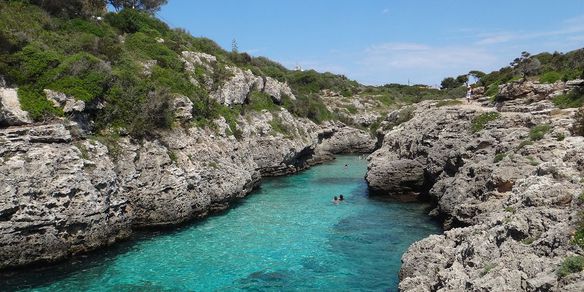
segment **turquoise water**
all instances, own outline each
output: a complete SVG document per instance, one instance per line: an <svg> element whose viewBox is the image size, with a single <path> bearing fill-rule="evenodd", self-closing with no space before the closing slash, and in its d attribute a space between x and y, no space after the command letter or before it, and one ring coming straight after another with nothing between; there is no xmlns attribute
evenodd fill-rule
<svg viewBox="0 0 584 292"><path fill-rule="evenodd" d="M154 232L140 234L132 241L59 265L32 272L22 272L0 280L0 290L31 289L37 291L264 291L314 290L335 291L395 291L397 287L401 256L410 244L426 236L440 232L440 227L426 216L426 205L385 202L368 198L367 186L363 178L366 171L366 161L354 156L339 156L336 161L315 167L296 175L264 180L260 189L225 213L172 232ZM335 194L345 194L346 202L335 206L331 201Z"/></svg>

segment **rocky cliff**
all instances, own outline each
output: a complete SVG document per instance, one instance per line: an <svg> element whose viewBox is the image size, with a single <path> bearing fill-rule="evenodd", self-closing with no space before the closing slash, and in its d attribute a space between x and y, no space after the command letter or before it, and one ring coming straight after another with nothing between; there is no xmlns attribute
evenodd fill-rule
<svg viewBox="0 0 584 292"><path fill-rule="evenodd" d="M124 135L104 137L94 136L70 114L67 118L40 124L32 124L26 113L20 110L16 90L2 88L0 98L0 206L0 269L42 262L53 262L81 252L92 250L130 236L135 228L170 226L196 219L226 209L232 202L249 194L261 181L261 177L291 174L310 166L333 158L332 154L352 152L372 152L377 142L368 133L337 122L329 122L319 125L307 119L295 117L286 110L253 112L237 117L238 138L231 134L235 130L222 118L214 120L211 126L202 128L193 126L192 105L188 98L177 96L174 102L175 124L171 130L161 130L145 140L136 140ZM248 81L239 77L239 70L230 81L218 90L220 96L239 96L223 100L224 103L243 102L238 98L248 95L253 88L240 85ZM75 100L57 92L45 91L47 97L66 112L83 111L83 107L73 104ZM266 80L262 90L277 97L290 89L281 89L285 84Z"/></svg>
<svg viewBox="0 0 584 292"><path fill-rule="evenodd" d="M571 136L569 130L574 122L574 110L562 110L555 108L549 98L565 87L552 84L546 90L515 84L502 90L503 112L499 113L492 107L484 107L476 103L439 107L436 102L423 102L418 104L412 119L385 134L383 146L371 155L367 179L371 187L377 194L401 198L416 198L423 195L435 203L431 214L443 220L446 231L443 235L435 235L413 244L402 258L400 290L405 291L584 291L584 272L570 274L564 277L558 276L558 270L567 257L584 254L582 249L572 242L572 237L579 223L583 204L578 197L583 191L584 137Z"/></svg>

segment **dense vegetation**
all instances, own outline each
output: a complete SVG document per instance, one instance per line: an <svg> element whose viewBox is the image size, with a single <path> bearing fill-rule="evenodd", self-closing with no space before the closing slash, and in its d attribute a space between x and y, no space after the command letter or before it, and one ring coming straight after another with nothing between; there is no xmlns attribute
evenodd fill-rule
<svg viewBox="0 0 584 292"><path fill-rule="evenodd" d="M167 1L157 0L73 0L67 2L52 0L14 0L0 2L0 76L9 86L18 87L22 107L31 113L34 120L41 121L64 115L63 112L46 99L43 90L49 89L65 93L85 102L95 123L95 132L123 129L136 137L144 137L157 128L172 127L171 99L177 94L189 97L194 105L193 113L197 125L210 125L209 121L222 115L235 130L237 116L250 110L277 110L281 105L295 115L309 118L316 122L339 118L337 114L329 111L319 96L322 90L329 89L348 97L358 93L372 96L385 105L414 103L427 99L460 97L465 93L459 89L439 90L416 85L410 86L391 84L379 87L365 87L343 76L330 73L319 73L313 70L304 71L288 70L283 66L264 57L255 57L238 52L235 42L232 51L226 51L209 39L193 37L182 29L172 29L149 13L156 10ZM219 104L209 97L209 91L213 91L230 76L224 66L238 66L260 76L268 76L289 84L297 98L293 100L285 97L279 106L265 96L254 94L246 105L227 107ZM213 72L206 72L205 68L195 68L196 78L208 75L213 79L213 89L191 83L189 72L185 72L180 56L182 51L198 51L213 55L218 59ZM119 11L109 13L104 9L107 3Z"/></svg>

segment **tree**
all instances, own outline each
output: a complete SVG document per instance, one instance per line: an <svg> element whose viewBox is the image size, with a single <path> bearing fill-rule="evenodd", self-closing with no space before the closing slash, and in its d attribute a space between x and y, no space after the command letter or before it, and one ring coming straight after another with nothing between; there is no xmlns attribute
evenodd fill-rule
<svg viewBox="0 0 584 292"><path fill-rule="evenodd" d="M237 54L238 52L238 45L236 39L233 39L232 42L232 53Z"/></svg>
<svg viewBox="0 0 584 292"><path fill-rule="evenodd" d="M109 4L113 6L117 11L124 9L132 9L145 11L149 13L153 13L159 10L161 6L167 4L168 0L107 0Z"/></svg>
<svg viewBox="0 0 584 292"><path fill-rule="evenodd" d="M468 82L469 78L468 80L468 75L459 75L461 76L457 76L456 80L458 84L457 88L458 87L461 86Z"/></svg>
<svg viewBox="0 0 584 292"><path fill-rule="evenodd" d="M442 80L441 85L441 89L445 90L457 88L464 85L464 84L468 82L468 75L461 75L454 78L452 77L448 77Z"/></svg>
<svg viewBox="0 0 584 292"><path fill-rule="evenodd" d="M455 88L459 86L457 81L455 78L451 77L446 77L448 78L443 79L441 83L441 89L443 89L443 90Z"/></svg>
<svg viewBox="0 0 584 292"><path fill-rule="evenodd" d="M516 71L524 78L530 76L537 75L541 66L541 62L536 58L532 56L527 51L522 52L520 57L514 59L514 61L510 63L511 67Z"/></svg>
<svg viewBox="0 0 584 292"><path fill-rule="evenodd" d="M39 6L51 14L59 16L72 17L88 17L92 16L101 15L106 12L106 0L31 0L30 3Z"/></svg>

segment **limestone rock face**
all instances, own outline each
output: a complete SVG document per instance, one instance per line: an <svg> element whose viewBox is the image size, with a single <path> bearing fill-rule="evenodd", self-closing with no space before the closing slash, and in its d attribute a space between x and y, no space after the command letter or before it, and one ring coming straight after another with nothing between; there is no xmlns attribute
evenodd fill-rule
<svg viewBox="0 0 584 292"><path fill-rule="evenodd" d="M369 153L374 152L377 140L368 133L362 130L341 125L333 125L332 127L324 129L319 134L319 138L323 140L318 146L318 150L334 154L343 153Z"/></svg>
<svg viewBox="0 0 584 292"><path fill-rule="evenodd" d="M176 118L183 121L188 121L192 119L192 114L193 104L189 98L185 96L176 96L173 102L175 118Z"/></svg>
<svg viewBox="0 0 584 292"><path fill-rule="evenodd" d="M437 204L431 214L443 219L446 232L442 235L434 235L413 244L402 258L400 291L576 291L584 285L584 273L577 273L565 278L558 278L557 271L566 257L584 252L570 241L576 227L582 206L576 197L583 192L581 158L584 154L584 137L573 137L567 132L573 122L573 110L543 110L539 107L550 97L545 95L540 102L526 101L533 97L530 92L544 92L535 89L527 92L518 91L509 99L518 101L497 119L487 123L483 129L475 133L470 130L473 119L494 109L471 104L446 107L434 107L432 102L418 103L413 118L386 133L382 147L371 155L367 179L373 189L390 196L404 184L408 186L419 186L419 181L411 182L404 173L424 171L424 182L421 192L427 194ZM547 123L551 129L539 140L530 139L530 128ZM547 94L553 94L555 89L546 90Z"/></svg>
<svg viewBox="0 0 584 292"><path fill-rule="evenodd" d="M501 86L499 96L505 99L524 99L528 102L532 102L541 100L546 98L555 92L564 90L566 87L566 83L559 81L552 84L541 84L536 82L530 81L518 81L516 82L512 82Z"/></svg>
<svg viewBox="0 0 584 292"><path fill-rule="evenodd" d="M263 91L264 92L268 94L278 102L281 102L281 99L283 95L287 96L291 99L294 100L296 99L290 88L287 84L280 82L270 77L266 77L264 86Z"/></svg>
<svg viewBox="0 0 584 292"><path fill-rule="evenodd" d="M212 71L211 65L217 62L217 60L215 56L200 52L188 51L184 51L181 53L183 61L185 64L185 70L190 72L194 72L196 66L204 66L207 70Z"/></svg>
<svg viewBox="0 0 584 292"><path fill-rule="evenodd" d="M67 96L66 94L48 89L45 89L44 92L48 100L52 102L55 107L62 108L64 113L78 112L82 112L85 108L85 104L82 100L77 100L73 97Z"/></svg>
<svg viewBox="0 0 584 292"><path fill-rule="evenodd" d="M424 184L424 168L420 163L414 160L404 159L397 159L395 160L391 159L383 160L377 160L369 164L366 179L370 187L374 192L378 193L380 192L391 193L395 195L415 193L421 191Z"/></svg>
<svg viewBox="0 0 584 292"><path fill-rule="evenodd" d="M225 105L240 104L245 104L249 96L254 90L268 94L277 102L281 102L282 96L286 96L293 100L295 99L293 92L287 84L270 77L263 77L254 75L250 70L243 70L238 67L225 66L229 76L226 80L214 80L210 77L217 68L215 66L224 66L217 63L216 57L205 53L188 51L182 51L182 59L185 65L185 70L192 74L191 82L197 85L201 85L200 78L203 84L210 91L214 87L218 88L211 93L211 97L220 103ZM206 73L202 76L195 71L197 67L204 68ZM219 82L221 84L213 84Z"/></svg>
<svg viewBox="0 0 584 292"><path fill-rule="evenodd" d="M99 143L86 141L79 143L72 143L70 133L60 124L42 126L0 129L0 176L0 255L0 268L25 265L35 261L51 262L74 254L91 250L114 242L130 234L130 217L127 200L118 190L118 183L112 162L107 154L107 149Z"/></svg>
<svg viewBox="0 0 584 292"><path fill-rule="evenodd" d="M232 76L215 92L211 93L211 97L224 105L241 104L245 103L249 95L252 90L260 90L264 88L264 82L261 77L257 77L249 70L243 70L237 67L227 67Z"/></svg>
<svg viewBox="0 0 584 292"><path fill-rule="evenodd" d="M20 103L18 97L17 90L12 88L4 88L0 87L0 125L4 125L13 126L22 125L32 123L32 121L26 111L21 110Z"/></svg>

